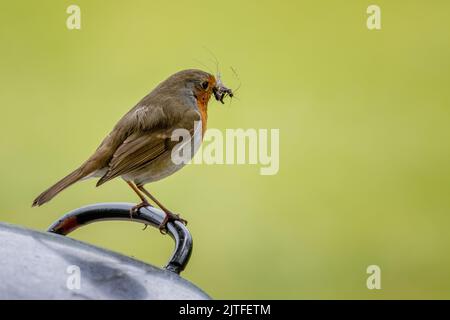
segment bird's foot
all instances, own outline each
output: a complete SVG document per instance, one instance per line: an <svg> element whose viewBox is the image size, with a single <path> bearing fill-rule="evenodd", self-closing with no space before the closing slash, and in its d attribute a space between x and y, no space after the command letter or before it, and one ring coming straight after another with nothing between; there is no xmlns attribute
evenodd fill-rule
<svg viewBox="0 0 450 320"><path fill-rule="evenodd" d="M141 202L141 203L136 205L131 208L130 209L130 219L133 219L134 214L135 215L139 215L139 212L140 208L147 207L149 206L152 207L148 202Z"/></svg>
<svg viewBox="0 0 450 320"><path fill-rule="evenodd" d="M165 211L166 216L165 217L161 224L159 225L159 229L162 234L167 234L167 223L170 222L179 221L185 225L187 225L188 221L184 219L179 216L181 215L175 214L169 211Z"/></svg>

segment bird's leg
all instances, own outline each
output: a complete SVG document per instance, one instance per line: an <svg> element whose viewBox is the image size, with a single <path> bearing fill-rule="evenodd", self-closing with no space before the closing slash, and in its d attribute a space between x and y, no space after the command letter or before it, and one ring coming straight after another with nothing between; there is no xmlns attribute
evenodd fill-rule
<svg viewBox="0 0 450 320"><path fill-rule="evenodd" d="M134 185L134 183L130 181L126 181L127 183L132 189L139 197L141 199L141 203L138 204L130 209L130 218L132 219L134 214L138 213L140 208L144 207L151 206L148 202L146 198L142 195L138 188Z"/></svg>
<svg viewBox="0 0 450 320"><path fill-rule="evenodd" d="M141 191L160 207L165 213L166 215L159 227L161 233L165 233L167 223L170 221L179 221L186 225L187 225L187 221L183 219L177 214L173 213L169 210L153 196L141 185L138 185L137 188Z"/></svg>

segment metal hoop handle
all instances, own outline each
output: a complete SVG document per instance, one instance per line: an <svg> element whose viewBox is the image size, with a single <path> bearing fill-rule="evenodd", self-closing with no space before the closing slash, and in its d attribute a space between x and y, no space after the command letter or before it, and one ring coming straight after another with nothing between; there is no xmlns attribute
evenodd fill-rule
<svg viewBox="0 0 450 320"><path fill-rule="evenodd" d="M107 221L116 220L138 222L158 228L165 216L164 212L153 207L143 207L139 209L139 214L130 218L130 209L135 205L128 203L100 203L78 208L68 213L51 225L47 231L65 236L71 232L85 225L100 221ZM191 235L185 225L178 221L167 223L167 229L168 233L175 242L175 248L169 261L165 269L178 274L185 269L192 252L193 240Z"/></svg>

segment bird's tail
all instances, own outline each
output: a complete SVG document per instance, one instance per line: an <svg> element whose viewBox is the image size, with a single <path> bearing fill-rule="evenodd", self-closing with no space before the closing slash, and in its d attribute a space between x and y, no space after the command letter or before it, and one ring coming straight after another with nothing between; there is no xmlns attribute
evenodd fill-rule
<svg viewBox="0 0 450 320"><path fill-rule="evenodd" d="M86 174L82 166L71 173L49 188L38 196L33 202L32 206L39 206L49 201L60 192L76 182L83 178Z"/></svg>

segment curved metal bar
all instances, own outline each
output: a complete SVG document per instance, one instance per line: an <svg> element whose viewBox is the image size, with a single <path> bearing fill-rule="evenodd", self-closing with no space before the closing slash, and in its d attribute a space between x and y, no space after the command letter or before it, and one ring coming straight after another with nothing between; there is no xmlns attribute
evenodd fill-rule
<svg viewBox="0 0 450 320"><path fill-rule="evenodd" d="M62 235L66 235L82 226L95 222L117 220L138 222L158 228L165 216L164 212L153 207L146 207L140 208L138 213L131 218L130 215L130 209L135 205L128 203L100 203L78 208L68 213L51 225L47 231ZM179 221L167 223L167 229L168 233L173 239L175 243L175 248L169 261L165 269L178 274L185 269L191 255L193 244L193 240L191 235L187 228Z"/></svg>

